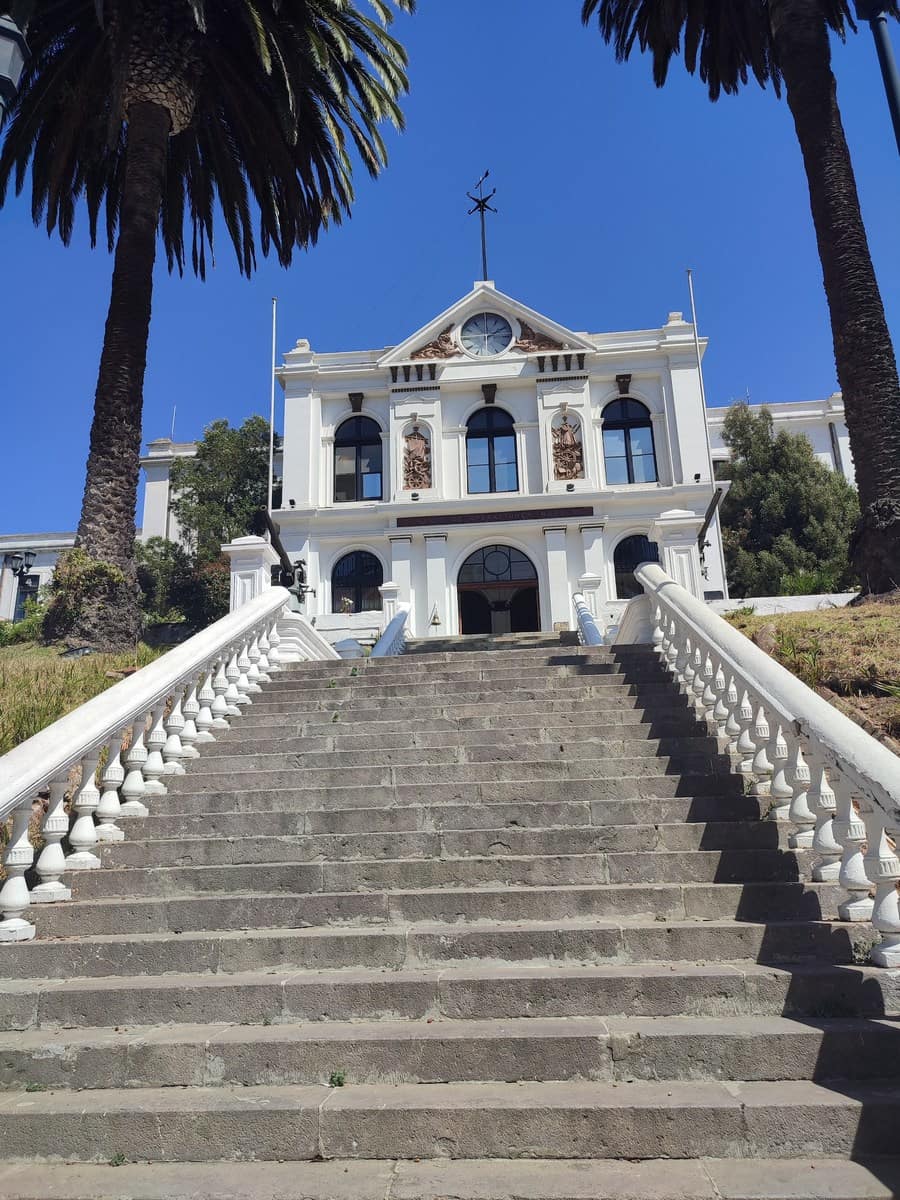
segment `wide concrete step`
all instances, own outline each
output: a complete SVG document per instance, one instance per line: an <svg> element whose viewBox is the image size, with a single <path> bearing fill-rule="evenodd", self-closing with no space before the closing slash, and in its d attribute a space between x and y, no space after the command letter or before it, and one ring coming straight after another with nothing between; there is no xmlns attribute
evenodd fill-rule
<svg viewBox="0 0 900 1200"><path fill-rule="evenodd" d="M601 722L594 712L548 715L537 710L516 715L507 713L491 717L457 719L441 717L428 720L415 717L344 724L332 721L332 714L321 713L307 714L310 720L292 720L287 717L279 723L279 732L288 738L324 739L336 749L354 749L354 739L377 739L385 746L395 744L388 740L394 737L414 739L411 744L432 744L431 738L441 738L434 745L454 744L453 738L475 735L487 738L512 733L539 741L551 741L559 737L620 737L634 739L651 737L706 736L706 730L687 712L653 720L638 709L629 708L606 714ZM209 743L201 750L204 756L239 743L261 741L272 736L271 727L253 723L251 714L247 713L226 732L217 735L217 743Z"/></svg>
<svg viewBox="0 0 900 1200"><path fill-rule="evenodd" d="M215 836L201 819L193 818L193 837L166 830L172 837L155 840L143 839L101 846L101 858L106 866L125 868L207 866L368 859L450 858L497 855L565 855L592 852L693 851L702 850L787 849L788 834L783 824L758 821L610 825L571 824L561 828L524 828L438 829L431 831L399 831L269 836L261 833L253 815L231 819L246 822L243 832L236 836Z"/></svg>
<svg viewBox="0 0 900 1200"><path fill-rule="evenodd" d="M0 983L2 1029L11 1030L105 1026L113 1013L120 1027L167 1025L174 1023L233 1023L237 1012L245 1025L299 1022L361 1021L497 1020L525 1018L793 1016L800 1019L897 1016L900 1012L900 978L877 968L819 963L780 965L743 962L708 964L626 963L517 965L490 963L425 968L413 971L368 969L302 971L283 967L265 971L111 976L101 973L95 978L36 979L20 978Z"/></svg>
<svg viewBox="0 0 900 1200"><path fill-rule="evenodd" d="M328 788L265 787L255 775L247 777L247 788L230 776L226 785L149 797L151 812L161 817L173 813L207 812L236 813L276 809L285 812L331 812L356 808L375 809L426 805L433 808L504 804L577 802L608 805L619 804L633 806L643 802L680 800L690 802L689 816L727 816L750 811L755 798L744 796L737 782L722 776L661 774L604 779L585 778L489 781L485 783L440 783L392 786L353 785Z"/></svg>
<svg viewBox="0 0 900 1200"><path fill-rule="evenodd" d="M352 720L357 725L394 721L446 719L464 721L470 717L481 723L490 718L515 718L521 716L545 716L552 720L570 716L582 716L599 723L617 721L619 713L636 710L642 714L640 720L656 720L685 715L689 710L685 698L672 691L649 697L624 687L617 691L587 698L575 696L511 692L508 697L499 698L494 694L473 701L466 697L441 697L425 698L413 705L345 700L330 695L317 707L307 708L297 702L277 701L276 709L260 707L258 703L245 707L234 724L270 728L274 717L279 722L293 720L304 725Z"/></svg>
<svg viewBox="0 0 900 1200"><path fill-rule="evenodd" d="M384 692L394 695L409 692L431 695L436 684L458 691L477 690L477 685L509 691L525 687L556 688L580 683L587 686L612 686L624 683L665 682L672 686L669 678L654 661L644 659L629 664L607 661L568 665L534 665L510 663L500 667L477 667L469 670L445 669L437 666L420 670L408 669L404 672L362 671L357 676L337 675L276 675L265 685L264 694L314 695L325 690L349 690L362 696Z"/></svg>
<svg viewBox="0 0 900 1200"><path fill-rule="evenodd" d="M740 837L761 838L764 846L782 845L782 832L777 824L759 821L759 803L755 798L739 796L620 801L519 801L515 803L425 804L371 808L284 810L261 808L257 810L204 812L202 800L192 796L186 799L186 811L120 822L128 840L120 845L102 848L101 854L116 854L115 861L128 862L126 846L144 841L207 838L212 839L253 837L272 838L299 835L369 834L441 831L517 830L644 825L651 840L651 828L666 826L659 834L661 845L670 848L720 848L713 844L698 843L694 825L740 826Z"/></svg>
<svg viewBox="0 0 900 1200"><path fill-rule="evenodd" d="M495 750L500 757L515 753L527 758L549 755L590 757L605 753L615 757L649 757L707 748L711 754L716 752L716 743L697 722L676 729L667 736L651 732L651 726L619 727L603 733L584 727L575 732L571 727L512 727L491 730L407 731L390 733L328 733L325 726L319 734L301 735L289 730L269 730L268 736L234 739L229 736L203 747L201 759L187 764L193 772L206 769L202 764L217 763L221 758L265 756L275 754L303 755L303 762L315 766L321 756L338 754L347 765L365 765L366 760L377 764L381 755L417 755L419 761L434 762L433 753L457 752L455 761L471 761L470 751L481 757L487 750Z"/></svg>
<svg viewBox="0 0 900 1200"><path fill-rule="evenodd" d="M0 1034L0 1090L81 1089L329 1084L337 1073L345 1084L449 1083L466 1081L619 1080L726 1080L739 1081L888 1079L900 1073L900 1022L897 1018L800 1020L788 1018L735 1016L716 1018L524 1018L505 1020L433 1020L426 1022L333 1022L257 1024L178 1024L147 1028L59 1028Z"/></svg>
<svg viewBox="0 0 900 1200"><path fill-rule="evenodd" d="M334 796L347 787L415 787L428 794L433 781L443 786L455 784L469 788L476 785L519 781L602 780L620 781L637 778L700 778L721 791L738 790L742 781L729 773L727 761L702 753L683 752L676 756L649 758L578 757L550 759L532 757L488 758L475 762L417 763L413 761L382 765L342 766L334 755L326 756L332 766L308 766L298 758L291 764L291 756L273 756L274 764L263 758L259 767L247 756L219 759L183 776L170 776L166 781L170 796L233 790L238 777L252 778L255 789L330 791ZM402 755L401 751L386 753Z"/></svg>
<svg viewBox="0 0 900 1200"><path fill-rule="evenodd" d="M348 751L311 751L300 738L293 744L273 741L244 753L230 753L224 746L217 755L187 761L187 776L200 778L225 772L237 774L251 771L255 773L337 771L367 770L374 773L379 768L415 768L420 779L430 776L443 777L448 766L464 783L477 776L474 771L460 773L457 768L487 765L492 773L498 764L539 763L566 764L586 762L591 773L600 771L599 762L613 762L619 774L646 770L648 763L657 763L661 771L707 769L715 773L728 773L729 762L716 754L714 744L708 739L671 739L665 742L616 739L567 740L550 742L498 743L489 739L486 744L437 747L376 748Z"/></svg>
<svg viewBox="0 0 900 1200"><path fill-rule="evenodd" d="M125 1196L135 1200L320 1200L464 1200L595 1200L599 1197L633 1200L885 1200L900 1196L900 1158L884 1159L863 1163L820 1158L657 1160L456 1160L444 1157L431 1160L337 1160L314 1162L229 1162L106 1164L0 1164L0 1192L9 1200L109 1200Z"/></svg>
<svg viewBox="0 0 900 1200"><path fill-rule="evenodd" d="M263 712L301 712L341 704L367 709L383 701L398 710L415 709L421 704L440 700L454 704L481 703L503 703L505 697L515 695L516 701L569 700L615 703L620 695L644 698L652 702L670 695L674 701L680 698L668 682L657 678L635 681L616 676L595 676L588 682L580 678L536 681L520 686L514 683L470 682L457 683L440 681L410 687L400 684L362 689L337 685L320 689L300 688L275 690L268 688L254 697L250 707Z"/></svg>
<svg viewBox="0 0 900 1200"><path fill-rule="evenodd" d="M673 963L745 959L770 962L829 961L848 964L866 940L865 932L845 923L821 921L781 921L762 924L739 920L682 920L651 917L568 919L510 924L490 920L463 922L320 927L184 932L175 937L145 935L141 944L125 938L67 940L64 944L46 942L14 956L31 977L85 977L99 973L126 973L142 967L144 973L217 969L223 971L283 968L289 964L299 969L336 969L360 965L382 969L408 969L440 963L463 963L473 961L582 963L659 961Z"/></svg>
<svg viewBox="0 0 900 1200"><path fill-rule="evenodd" d="M900 1123L900 1088L896 1084L854 1083L835 1087L808 1081L724 1083L703 1081L627 1084L570 1080L553 1082L360 1085L330 1088L318 1086L111 1089L77 1092L69 1090L0 1096L0 1116L8 1142L22 1159L60 1158L77 1162L102 1162L118 1156L152 1162L208 1160L218 1147L221 1158L283 1160L287 1146L295 1160L337 1157L578 1158L652 1159L656 1158L821 1156L825 1158L885 1155L896 1152L896 1131Z"/></svg>
<svg viewBox="0 0 900 1200"><path fill-rule="evenodd" d="M115 867L72 874L73 897L77 900L201 895L213 892L255 892L264 884L267 891L306 894L318 892L349 892L361 890L437 888L451 886L485 887L511 884L528 886L705 882L734 883L799 880L802 874L797 861L806 861L807 853L774 849L592 851L508 854L497 846L489 854L436 858L357 858L328 861L296 861L203 866Z"/></svg>
<svg viewBox="0 0 900 1200"><path fill-rule="evenodd" d="M137 935L239 930L302 930L309 927L391 922L548 921L583 918L672 920L732 918L742 921L817 920L834 916L839 895L837 885L782 882L740 883L595 884L580 886L518 886L509 884L396 891L381 890L295 894L288 892L213 893L189 896L84 900L36 907L33 914L40 933L37 942L12 944L4 949L5 970L19 970L45 953L60 953L62 963L70 962L67 947L46 940L54 938L119 937L127 943ZM198 954L199 971L210 969L206 950ZM133 970L142 957L135 951L124 951ZM94 946L97 970L104 955ZM86 956L75 948L78 962ZM152 973L152 964L139 968Z"/></svg>

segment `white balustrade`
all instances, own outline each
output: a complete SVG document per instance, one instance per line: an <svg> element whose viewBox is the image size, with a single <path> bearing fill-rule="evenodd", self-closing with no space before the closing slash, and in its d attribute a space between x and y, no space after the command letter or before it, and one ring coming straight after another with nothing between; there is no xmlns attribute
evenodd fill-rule
<svg viewBox="0 0 900 1200"><path fill-rule="evenodd" d="M290 596L284 589L274 587L110 688L0 758L0 821L13 821L2 859L6 877L0 890L0 942L16 942L35 937L35 925L26 918L30 905L70 900L72 892L63 879L67 872L100 868L99 843L119 841L152 810L153 800L184 771L183 761L196 757L201 746L230 728L228 715L239 715L271 674L281 670L277 622ZM300 659L337 659L336 652L300 614L290 614L293 624L302 628ZM49 790L49 802L40 822L43 845L36 863L28 825L38 822L37 800ZM75 788L70 785L71 771L81 764L81 779ZM33 864L38 882L30 892L26 877ZM71 813L66 811L66 798L71 792ZM229 692L234 699L234 712L228 707ZM67 835L70 854L62 847Z"/></svg>
<svg viewBox="0 0 900 1200"><path fill-rule="evenodd" d="M900 826L900 760L667 575L657 563L644 563L634 572L650 601L653 647L698 716L718 738L720 747L770 818L789 826L788 842L814 882L840 885L838 916L847 922L869 922L880 939L871 952L871 961L880 966L900 967L900 859L894 834Z"/></svg>
<svg viewBox="0 0 900 1200"><path fill-rule="evenodd" d="M575 609L579 642L589 646L602 645L604 641L602 633L582 593L574 593L573 598L573 605ZM662 630L658 630L661 639ZM654 628L654 636L658 631Z"/></svg>
<svg viewBox="0 0 900 1200"><path fill-rule="evenodd" d="M378 658L398 655L404 652L410 610L408 606L398 606L397 612L385 628L380 637L371 651L370 658Z"/></svg>

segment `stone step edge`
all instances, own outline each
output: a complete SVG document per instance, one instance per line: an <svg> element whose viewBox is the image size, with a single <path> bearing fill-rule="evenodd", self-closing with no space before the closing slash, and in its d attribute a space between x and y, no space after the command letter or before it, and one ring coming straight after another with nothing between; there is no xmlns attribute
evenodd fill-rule
<svg viewBox="0 0 900 1200"><path fill-rule="evenodd" d="M126 1195L134 1200L254 1200L275 1196L283 1200L442 1200L451 1195L456 1200L595 1200L599 1196L615 1196L627 1200L826 1200L889 1200L900 1195L900 1158L855 1162L834 1159L748 1160L737 1159L557 1160L444 1160L331 1160L323 1162L226 1162L103 1165L26 1163L0 1166L0 1193L8 1200L108 1200Z"/></svg>

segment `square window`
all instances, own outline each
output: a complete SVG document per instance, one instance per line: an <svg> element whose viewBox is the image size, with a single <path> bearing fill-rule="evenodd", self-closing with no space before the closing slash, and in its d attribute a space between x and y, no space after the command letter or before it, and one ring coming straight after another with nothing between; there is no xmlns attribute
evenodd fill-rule
<svg viewBox="0 0 900 1200"><path fill-rule="evenodd" d="M381 499L382 493L382 477L380 473L373 473L362 475L362 485L363 499Z"/></svg>
<svg viewBox="0 0 900 1200"><path fill-rule="evenodd" d="M657 481L657 473L653 454L648 455L635 455L633 459L633 464L634 482L639 483L648 483Z"/></svg>
<svg viewBox="0 0 900 1200"><path fill-rule="evenodd" d="M487 465L478 465L470 464L468 472L468 489L469 493L490 493L490 484L489 469Z"/></svg>
<svg viewBox="0 0 900 1200"><path fill-rule="evenodd" d="M497 492L505 492L516 491L518 487L517 472L515 462L511 463L495 463L495 483Z"/></svg>
<svg viewBox="0 0 900 1200"><path fill-rule="evenodd" d="M489 459L489 443L487 439L483 438L469 438L467 442L467 458L470 466L487 466Z"/></svg>
<svg viewBox="0 0 900 1200"><path fill-rule="evenodd" d="M624 458L626 454L626 446L625 431L621 429L606 429L603 433L603 437L604 453L607 458Z"/></svg>
<svg viewBox="0 0 900 1200"><path fill-rule="evenodd" d="M627 460L623 457L606 457L606 479L608 484L613 485L629 484L627 465Z"/></svg>

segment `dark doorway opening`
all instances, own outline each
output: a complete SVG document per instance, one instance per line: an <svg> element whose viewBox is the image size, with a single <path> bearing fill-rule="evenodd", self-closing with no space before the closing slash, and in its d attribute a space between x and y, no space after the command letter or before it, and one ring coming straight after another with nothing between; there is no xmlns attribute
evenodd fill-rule
<svg viewBox="0 0 900 1200"><path fill-rule="evenodd" d="M499 634L540 631L540 617L537 573L530 559L523 553L510 547L497 544L482 548L468 557L461 567L458 580L460 632L464 634Z"/></svg>

